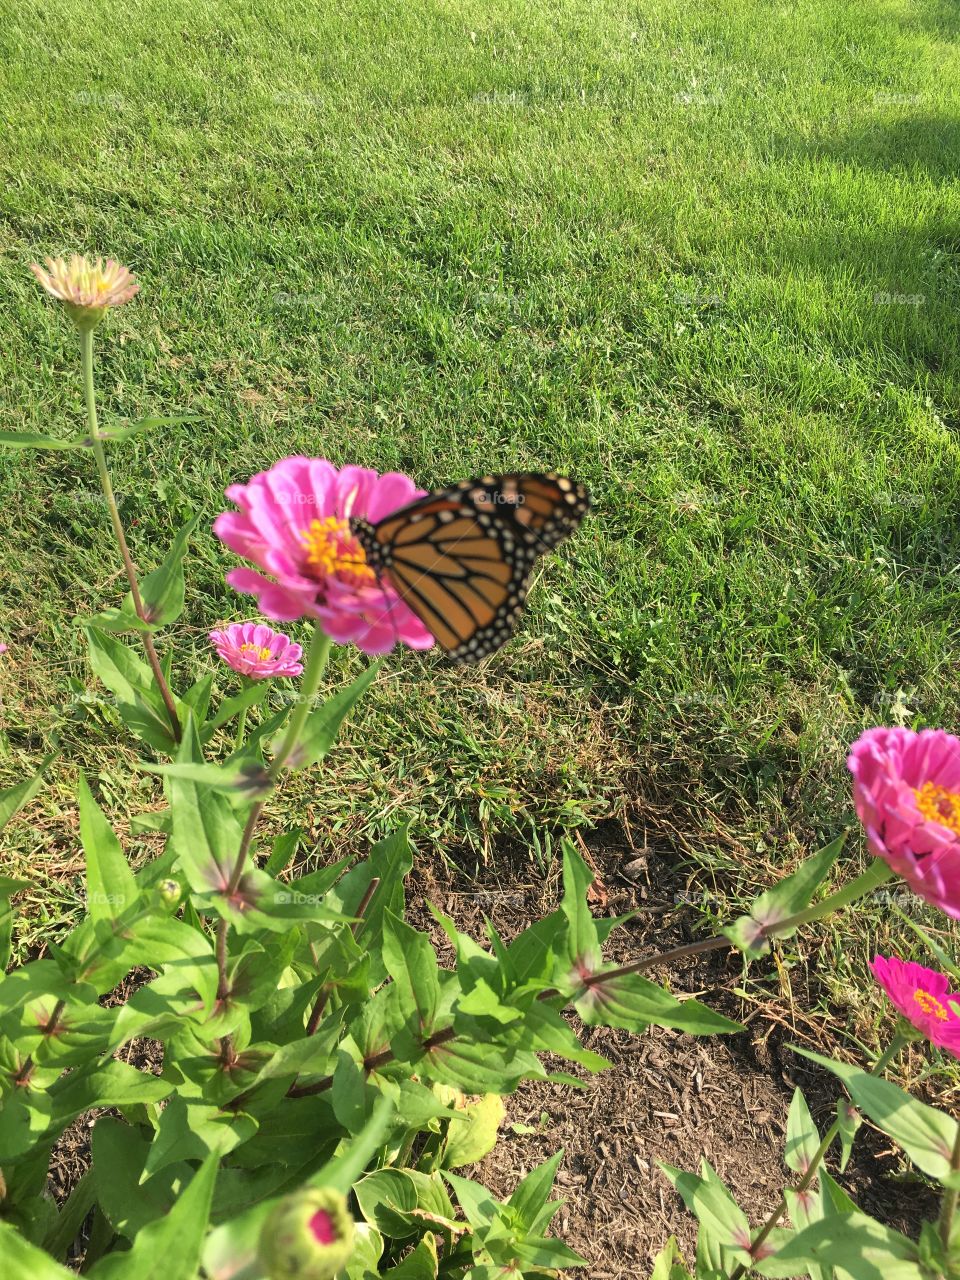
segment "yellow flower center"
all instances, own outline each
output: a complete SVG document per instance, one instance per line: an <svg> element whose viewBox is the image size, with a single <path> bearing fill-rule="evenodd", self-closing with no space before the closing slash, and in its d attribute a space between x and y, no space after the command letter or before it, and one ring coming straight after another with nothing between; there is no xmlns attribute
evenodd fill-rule
<svg viewBox="0 0 960 1280"><path fill-rule="evenodd" d="M271 659L273 655L270 649L266 647L258 646L253 643L245 643L240 646L240 652L254 654L258 659L263 661Z"/></svg>
<svg viewBox="0 0 960 1280"><path fill-rule="evenodd" d="M949 1015L940 1001L930 993L918 988L914 993L914 1000L924 1014L931 1015L940 1021L949 1021Z"/></svg>
<svg viewBox="0 0 960 1280"><path fill-rule="evenodd" d="M915 800L918 809L926 820L934 821L960 835L960 793L951 792L940 786L928 781L920 788L914 790Z"/></svg>
<svg viewBox="0 0 960 1280"><path fill-rule="evenodd" d="M376 581L376 576L367 563L363 548L351 531L347 520L330 516L319 519L314 519L301 535L302 542L307 552L306 563L316 577L323 578L336 575L340 581L352 586L364 586Z"/></svg>

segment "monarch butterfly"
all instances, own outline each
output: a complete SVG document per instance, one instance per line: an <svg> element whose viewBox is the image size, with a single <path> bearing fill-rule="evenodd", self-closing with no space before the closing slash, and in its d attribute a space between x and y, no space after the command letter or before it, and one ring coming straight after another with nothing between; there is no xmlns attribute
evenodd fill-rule
<svg viewBox="0 0 960 1280"><path fill-rule="evenodd" d="M498 649L510 636L524 602L533 565L539 555L553 548L576 529L591 505L586 487L568 478L542 473L515 473L470 479L426 495L374 524L352 517L349 524L364 550L369 565L379 579L386 579L454 662L476 662Z"/></svg>

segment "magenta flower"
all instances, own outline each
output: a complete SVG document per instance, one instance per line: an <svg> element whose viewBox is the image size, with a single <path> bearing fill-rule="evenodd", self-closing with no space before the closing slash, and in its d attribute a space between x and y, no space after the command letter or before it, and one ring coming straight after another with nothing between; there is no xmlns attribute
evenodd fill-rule
<svg viewBox="0 0 960 1280"><path fill-rule="evenodd" d="M865 732L852 746L847 764L854 778L854 800L857 813L864 826L872 854L885 860L906 881L913 891L954 918L960 919L960 740L941 730L925 730L918 733L902 728L874 728Z"/></svg>
<svg viewBox="0 0 960 1280"><path fill-rule="evenodd" d="M264 615L283 622L305 617L317 619L325 632L338 643L355 643L368 654L387 654L399 641L415 649L427 649L435 643L432 635L386 581L378 581L349 525L349 517L361 517L375 523L423 494L407 476L347 466L339 470L326 460L296 456L280 460L268 471L254 475L247 484L229 486L225 495L241 509L220 514L213 524L214 532L229 548L261 569L236 568L228 573L227 582L237 590L256 596Z"/></svg>
<svg viewBox="0 0 960 1280"><path fill-rule="evenodd" d="M220 656L232 669L245 676L255 679L280 676L299 676L304 669L300 660L302 653L301 646L291 642L288 636L262 624L248 622L231 624L224 630L210 631L210 639Z"/></svg>
<svg viewBox="0 0 960 1280"><path fill-rule="evenodd" d="M870 966L875 977L893 1004L914 1027L933 1043L960 1058L960 1015L951 1001L958 1000L960 996L950 991L948 977L913 962L905 962L895 957L886 958L877 955Z"/></svg>

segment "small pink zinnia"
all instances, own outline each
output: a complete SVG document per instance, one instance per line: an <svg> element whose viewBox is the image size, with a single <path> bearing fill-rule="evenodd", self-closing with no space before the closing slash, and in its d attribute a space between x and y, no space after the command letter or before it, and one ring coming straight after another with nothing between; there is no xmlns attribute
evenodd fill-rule
<svg viewBox="0 0 960 1280"><path fill-rule="evenodd" d="M288 636L262 624L248 622L231 624L224 630L210 631L210 638L221 658L234 670L243 675L256 679L280 676L299 676L304 669L300 660L302 653L301 646L292 642Z"/></svg>
<svg viewBox="0 0 960 1280"><path fill-rule="evenodd" d="M948 978L943 974L912 962L905 962L895 957L886 958L877 955L870 966L875 977L893 1004L914 1027L933 1043L960 1058L960 1016L951 1001L960 999L958 995L950 991Z"/></svg>
<svg viewBox="0 0 960 1280"><path fill-rule="evenodd" d="M8 647L6 644L0 643L0 656L8 651Z"/></svg>
<svg viewBox="0 0 960 1280"><path fill-rule="evenodd" d="M865 828L871 853L885 860L919 896L960 920L960 740L941 730L924 730L918 733L902 728L876 728L867 731L852 745L847 764L854 778L854 800L857 813Z"/></svg>
<svg viewBox="0 0 960 1280"><path fill-rule="evenodd" d="M270 618L285 621L306 617L317 619L325 632L338 644L355 643L368 654L387 654L399 641L415 649L427 649L435 643L432 635L387 582L378 581L349 525L349 517L361 517L375 523L423 494L408 476L398 473L382 474L352 465L338 470L328 460L295 456L281 460L243 485L229 486L225 495L241 509L220 514L213 524L214 532L229 548L265 572L240 567L229 572L226 581L237 590L257 596L261 611Z"/></svg>
<svg viewBox="0 0 960 1280"><path fill-rule="evenodd" d="M124 304L133 298L140 287L129 269L111 259L98 258L94 261L80 255L72 255L69 260L46 258L47 271L35 263L31 264L31 270L47 292L64 303L72 319L80 328L91 328L98 324L108 308Z"/></svg>

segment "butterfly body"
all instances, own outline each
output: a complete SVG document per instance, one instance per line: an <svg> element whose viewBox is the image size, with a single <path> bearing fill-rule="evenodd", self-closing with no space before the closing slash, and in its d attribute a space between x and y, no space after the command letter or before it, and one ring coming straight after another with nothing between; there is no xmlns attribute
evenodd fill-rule
<svg viewBox="0 0 960 1280"><path fill-rule="evenodd" d="M433 635L450 659L456 662L477 662L498 648L509 638L526 597L530 575L537 558L575 531L591 504L586 489L572 480L547 473L510 473L473 479L430 493L373 524L354 518L349 524L365 552L368 565L379 578L387 581Z"/></svg>

